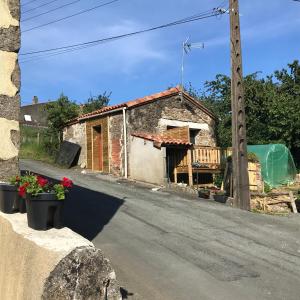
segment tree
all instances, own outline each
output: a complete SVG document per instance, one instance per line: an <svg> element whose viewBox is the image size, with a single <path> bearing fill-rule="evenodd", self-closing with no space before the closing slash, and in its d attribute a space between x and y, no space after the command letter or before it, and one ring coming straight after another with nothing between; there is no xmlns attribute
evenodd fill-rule
<svg viewBox="0 0 300 300"><path fill-rule="evenodd" d="M46 144L45 142L45 147L49 154L55 155L58 150L60 142L63 140L63 129L67 121L72 119L78 116L79 112L79 106L74 102L68 99L69 98L62 93L59 98L55 101L47 104L46 108L48 116L48 125L47 134L48 138Z"/></svg>
<svg viewBox="0 0 300 300"><path fill-rule="evenodd" d="M293 155L297 165L300 166L300 67L298 61L294 61L287 69L276 71L271 75L261 79L258 76L258 72L244 77L245 100L247 135L248 144L282 143L289 147ZM231 146L231 106L230 102L231 82L229 76L218 74L215 80L206 82L204 92L198 92L190 85L188 92L195 96L217 115L218 119L216 130L217 142L222 147L226 147Z"/></svg>
<svg viewBox="0 0 300 300"><path fill-rule="evenodd" d="M107 106L110 100L111 93L107 93L106 90L103 94L99 94L97 97L91 96L83 106L83 113L89 113Z"/></svg>

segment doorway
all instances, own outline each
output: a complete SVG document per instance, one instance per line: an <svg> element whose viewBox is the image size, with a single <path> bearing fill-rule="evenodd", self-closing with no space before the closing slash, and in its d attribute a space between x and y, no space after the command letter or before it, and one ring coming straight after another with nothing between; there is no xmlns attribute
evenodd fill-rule
<svg viewBox="0 0 300 300"><path fill-rule="evenodd" d="M93 170L102 171L103 171L103 141L102 130L101 126L97 126L93 127Z"/></svg>

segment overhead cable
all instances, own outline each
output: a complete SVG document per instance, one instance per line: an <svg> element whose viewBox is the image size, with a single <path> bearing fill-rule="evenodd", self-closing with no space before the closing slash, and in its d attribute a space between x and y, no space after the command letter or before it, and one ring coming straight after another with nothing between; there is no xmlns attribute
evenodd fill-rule
<svg viewBox="0 0 300 300"><path fill-rule="evenodd" d="M44 27L48 25L56 23L70 18L83 14L99 8L102 7L112 4L121 0L113 0L96 6L85 10L83 10L74 14L61 18L54 20L50 22L46 23L33 27L30 28L22 31L22 33L28 32L39 28Z"/></svg>
<svg viewBox="0 0 300 300"><path fill-rule="evenodd" d="M95 40L81 43L47 49L27 52L18 54L21 56L28 56L30 55L30 59L21 61L21 62L25 62L35 58L48 57L44 55L53 56L58 55L63 53L77 51L86 48L113 41L120 39L129 37L148 32L169 27L186 23L193 22L199 20L213 17L224 14L224 11L218 8L216 9L210 10L210 12L195 15L165 24L138 31L128 33ZM35 54L40 54L38 56ZM36 55L32 57L31 55Z"/></svg>
<svg viewBox="0 0 300 300"><path fill-rule="evenodd" d="M51 1L50 1L41 5L35 7L27 10L23 12L22 10L22 14L24 14L35 10L48 5L55 2L60 1L58 0L53 0Z"/></svg>
<svg viewBox="0 0 300 300"><path fill-rule="evenodd" d="M23 4L21 4L22 7L32 3L38 0L32 0L30 1L29 1Z"/></svg>
<svg viewBox="0 0 300 300"><path fill-rule="evenodd" d="M25 22L41 16L58 10L63 8L74 4L82 0L77 0L72 2L71 2L55 8L39 14L32 16L22 20L22 22Z"/></svg>

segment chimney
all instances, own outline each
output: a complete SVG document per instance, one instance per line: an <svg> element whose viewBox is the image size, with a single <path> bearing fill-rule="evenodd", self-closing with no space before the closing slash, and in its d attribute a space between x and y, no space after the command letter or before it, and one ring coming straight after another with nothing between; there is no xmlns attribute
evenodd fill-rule
<svg viewBox="0 0 300 300"><path fill-rule="evenodd" d="M32 100L32 104L38 104L39 101L37 96L34 96Z"/></svg>

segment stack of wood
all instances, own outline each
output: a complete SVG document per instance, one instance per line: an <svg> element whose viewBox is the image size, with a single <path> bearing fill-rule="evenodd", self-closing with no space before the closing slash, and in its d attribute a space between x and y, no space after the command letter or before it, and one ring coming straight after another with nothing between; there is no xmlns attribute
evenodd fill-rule
<svg viewBox="0 0 300 300"><path fill-rule="evenodd" d="M268 193L269 194L261 193L251 193L251 209L255 209L260 211L274 213L288 213L292 211L294 213L298 213L297 208L295 202L296 198L293 193L294 192L289 191L291 192Z"/></svg>

